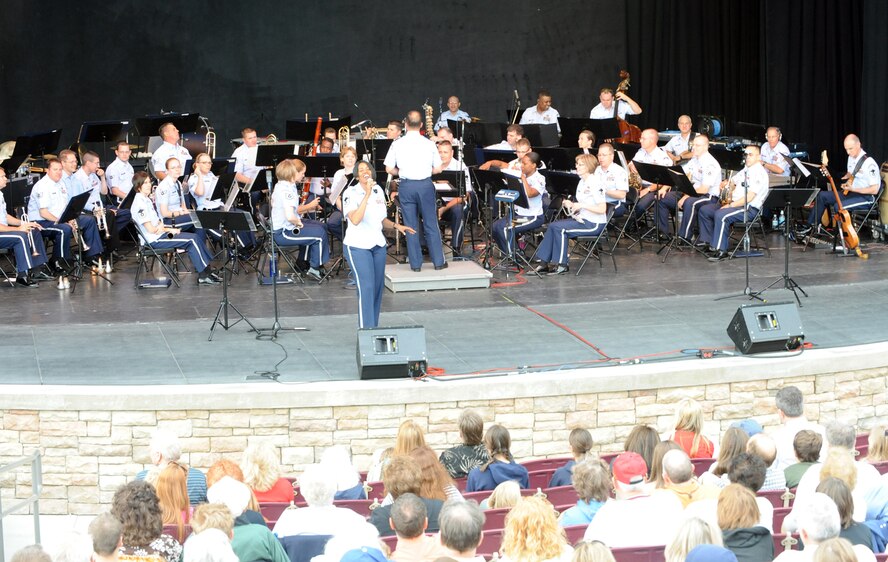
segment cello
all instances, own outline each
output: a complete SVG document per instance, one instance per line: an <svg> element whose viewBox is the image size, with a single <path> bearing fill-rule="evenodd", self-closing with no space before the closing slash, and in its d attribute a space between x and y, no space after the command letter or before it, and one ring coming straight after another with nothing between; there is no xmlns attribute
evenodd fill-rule
<svg viewBox="0 0 888 562"><path fill-rule="evenodd" d="M630 74L624 69L620 71L619 76L621 80L615 89L614 98L614 119L616 119L621 134L620 138L613 140L618 143L640 143L641 131L638 126L628 123L626 120L619 117L618 108L619 100L615 97L620 93L624 93L628 92L630 85Z"/></svg>
<svg viewBox="0 0 888 562"><path fill-rule="evenodd" d="M846 250L854 250L859 258L868 259L868 254L863 253L859 245L859 237L854 226L849 212L843 208L840 196L833 179L827 167L828 163L827 151L823 150L821 156L821 171L828 180L836 200L837 211L835 215L835 219L841 228L842 236L842 243Z"/></svg>

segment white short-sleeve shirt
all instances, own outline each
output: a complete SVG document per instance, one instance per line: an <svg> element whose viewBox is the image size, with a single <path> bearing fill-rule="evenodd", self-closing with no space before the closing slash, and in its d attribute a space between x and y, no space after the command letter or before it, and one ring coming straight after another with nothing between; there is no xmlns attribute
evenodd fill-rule
<svg viewBox="0 0 888 562"><path fill-rule="evenodd" d="M606 170L602 165L596 168L594 175L599 178L604 183L606 191L618 191L629 192L628 177L628 172L616 163L612 163ZM625 200L625 194L620 200L606 195L606 202L615 203Z"/></svg>
<svg viewBox="0 0 888 562"><path fill-rule="evenodd" d="M416 131L408 130L406 134L392 143L384 161L385 167L398 167L400 179L415 180L422 180L430 178L433 168L441 166L441 160L434 143Z"/></svg>
<svg viewBox="0 0 888 562"><path fill-rule="evenodd" d="M720 164L708 151L700 157L693 157L686 163L682 167L685 172L690 174L690 180L696 190L704 185L708 186L707 194L713 196L718 196L720 192L721 174Z"/></svg>
<svg viewBox="0 0 888 562"><path fill-rule="evenodd" d="M293 214L298 216L298 209L300 198L300 194L297 186L293 183L282 180L275 184L272 196L271 213L272 229L276 231L281 229L288 230L292 230L297 227L287 219L287 209L292 209Z"/></svg>
<svg viewBox="0 0 888 562"><path fill-rule="evenodd" d="M766 141L761 147L761 162L768 164L772 164L778 166L782 169L781 173L773 175L785 176L789 176L790 172L790 164L780 155L784 154L789 155L791 150L783 143L779 141L773 149ZM766 168L766 172L773 173L769 172Z"/></svg>
<svg viewBox="0 0 888 562"><path fill-rule="evenodd" d="M769 190L769 182L767 172L760 162L735 174L732 179L734 186L732 193L732 200L736 201L744 199L744 188L743 184L744 178L747 182L747 188L749 193L755 193L754 197L749 201L749 206L754 207L760 210Z"/></svg>
<svg viewBox="0 0 888 562"><path fill-rule="evenodd" d="M386 200L382 188L378 185L374 185L361 222L354 224L349 216L351 212L359 208L366 192L359 183L346 188L343 197L343 214L347 217L348 226L342 243L347 246L363 249L370 249L377 246L385 246L386 242L382 230L382 224L387 215Z"/></svg>

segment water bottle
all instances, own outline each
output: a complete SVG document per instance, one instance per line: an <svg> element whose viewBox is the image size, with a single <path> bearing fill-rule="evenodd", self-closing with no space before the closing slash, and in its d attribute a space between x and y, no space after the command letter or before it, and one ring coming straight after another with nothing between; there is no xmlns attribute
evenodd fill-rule
<svg viewBox="0 0 888 562"><path fill-rule="evenodd" d="M771 226L773 230L777 230L779 223L779 215L775 213L772 218Z"/></svg>
<svg viewBox="0 0 888 562"><path fill-rule="evenodd" d="M785 215L783 210L781 210L780 213L778 223L778 227L782 227L785 223Z"/></svg>

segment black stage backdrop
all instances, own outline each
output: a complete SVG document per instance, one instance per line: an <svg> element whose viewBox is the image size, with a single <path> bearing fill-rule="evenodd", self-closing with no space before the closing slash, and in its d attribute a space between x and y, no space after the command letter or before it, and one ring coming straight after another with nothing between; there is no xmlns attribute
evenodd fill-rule
<svg viewBox="0 0 888 562"><path fill-rule="evenodd" d="M562 116L585 116L597 100L598 88L617 85L619 68L632 72L632 94L645 112L633 120L642 127L673 128L680 113L721 115L727 120L781 125L787 141L807 141L815 151L825 147L839 160L842 135L861 130L865 147L879 159L885 156L886 24L888 9L882 0L758 0L597 0L462 2L416 2L402 0L374 3L351 1L161 2L84 0L64 4L6 0L0 16L0 142L30 131L64 127L63 144L70 144L83 120L131 119L160 111L200 111L219 132L220 156L229 153L224 139L236 137L243 125L282 135L285 119L330 113L383 123L428 100L437 110L438 100L458 93L466 111L487 121L503 121L514 90L518 89L524 107L533 103L537 89L548 87Z"/></svg>

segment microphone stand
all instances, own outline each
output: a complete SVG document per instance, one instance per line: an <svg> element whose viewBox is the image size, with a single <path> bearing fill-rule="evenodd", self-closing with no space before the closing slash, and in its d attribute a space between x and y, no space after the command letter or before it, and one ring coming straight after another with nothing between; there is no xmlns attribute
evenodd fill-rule
<svg viewBox="0 0 888 562"><path fill-rule="evenodd" d="M279 273L276 262L276 244L274 238L274 226L272 223L271 212L269 212L268 228L267 233L270 239L270 252L269 271L272 285L274 314L274 322L270 328L254 328L250 331L256 332L258 340L267 338L273 341L275 341L280 331L309 331L309 328L301 327L282 327L279 320L279 308L277 294L277 289ZM269 191L269 201L273 201L274 186L271 181L268 181ZM267 178L270 180L271 171L266 170Z"/></svg>
<svg viewBox="0 0 888 562"><path fill-rule="evenodd" d="M744 189L744 214L743 219L744 231L743 242L745 266L745 288L741 294L732 295L716 298L716 301L745 296L752 300L757 300L765 303L765 299L760 296L761 292L752 290L750 286L749 262L750 246L748 228L748 211L749 207L748 194L748 166L743 171L744 175L742 185Z"/></svg>

